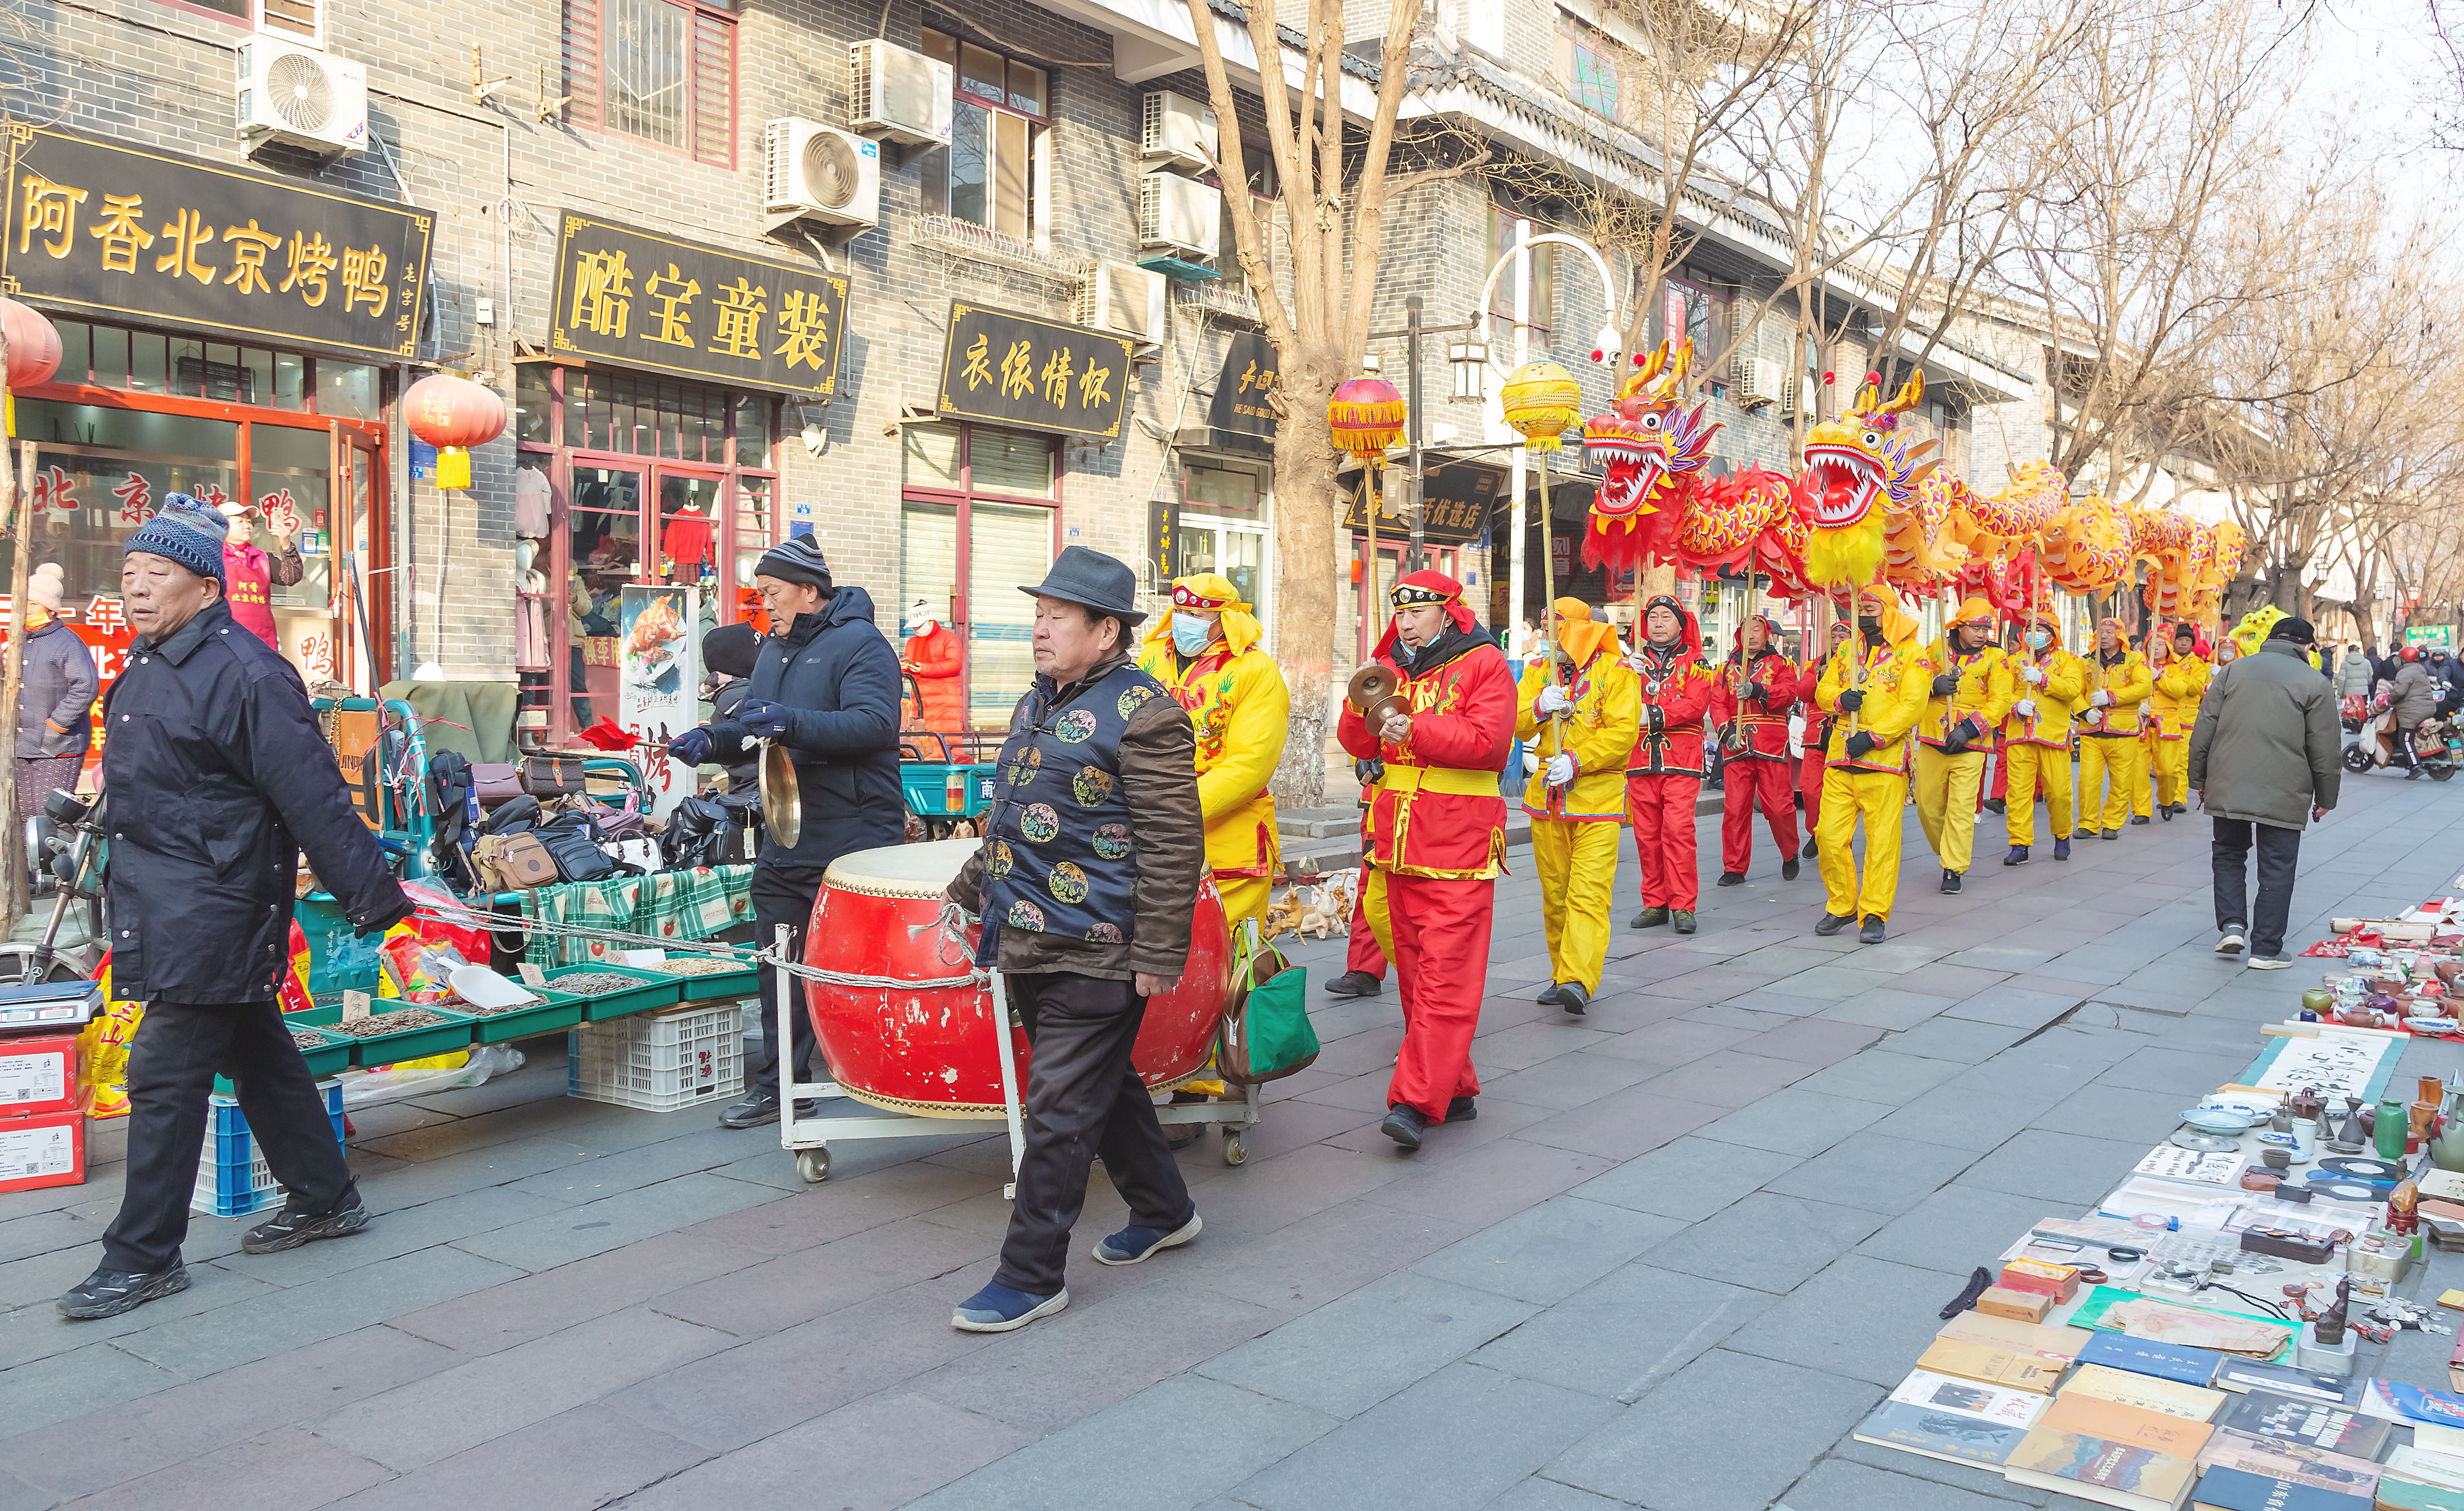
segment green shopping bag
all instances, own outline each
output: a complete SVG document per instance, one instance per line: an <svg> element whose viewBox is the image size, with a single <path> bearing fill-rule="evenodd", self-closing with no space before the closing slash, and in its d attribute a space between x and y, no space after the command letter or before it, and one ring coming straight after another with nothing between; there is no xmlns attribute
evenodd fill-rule
<svg viewBox="0 0 2464 1511"><path fill-rule="evenodd" d="M1217 1073L1228 1084L1242 1085L1260 1084L1290 1075L1310 1065L1322 1049L1306 1012L1306 970L1289 964L1272 945L1262 942L1256 919L1244 919L1238 932L1231 998L1216 1036L1214 1058Z"/></svg>

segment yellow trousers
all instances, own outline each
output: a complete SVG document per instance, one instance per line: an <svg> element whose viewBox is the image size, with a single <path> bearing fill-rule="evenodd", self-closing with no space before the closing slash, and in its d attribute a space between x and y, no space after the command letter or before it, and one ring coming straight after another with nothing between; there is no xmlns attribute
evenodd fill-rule
<svg viewBox="0 0 2464 1511"><path fill-rule="evenodd" d="M2151 785L2150 777L2154 766L2150 741L2153 737L2143 718L2143 730L2136 743L2138 747L2137 778L2132 782L2130 791L2132 815L2136 818L2152 817Z"/></svg>
<svg viewBox="0 0 2464 1511"><path fill-rule="evenodd" d="M2143 763L2143 748L2135 735L2086 736L2080 738L2079 816L2082 832L2093 827L2118 831L2127 821L2132 807L2132 790L2145 787L2146 776Z"/></svg>
<svg viewBox="0 0 2464 1511"><path fill-rule="evenodd" d="M1887 919L1894 904L1900 866L1902 821L1908 782L1903 775L1826 770L1817 836L1819 867L1826 893L1826 910L1835 916L1874 916ZM1865 829L1864 863L1861 881L1851 843L1860 818Z"/></svg>
<svg viewBox="0 0 2464 1511"><path fill-rule="evenodd" d="M2013 741L2006 745L2006 821L2008 843L2015 846L2032 846L2035 843L2035 786L2041 775L2054 840L2070 838L2073 821L2073 775L2069 752L2065 748Z"/></svg>
<svg viewBox="0 0 2464 1511"><path fill-rule="evenodd" d="M2155 785L2158 802L2174 805L2187 804L2188 738L2160 738L2152 742Z"/></svg>
<svg viewBox="0 0 2464 1511"><path fill-rule="evenodd" d="M1985 752L1971 751L1955 756L1921 743L1915 753L1915 799L1921 824L1928 843L1946 870L1964 874L1971 864L1977 802L1987 758Z"/></svg>
<svg viewBox="0 0 2464 1511"><path fill-rule="evenodd" d="M1271 900L1271 880L1267 878L1232 878L1217 877L1216 884L1221 898L1227 925L1236 930L1243 918L1256 917L1263 924Z"/></svg>
<svg viewBox="0 0 2464 1511"><path fill-rule="evenodd" d="M1598 991L1610 936L1621 826L1618 822L1534 819L1531 824L1533 862L1542 891L1544 928L1553 981L1579 983L1588 995Z"/></svg>

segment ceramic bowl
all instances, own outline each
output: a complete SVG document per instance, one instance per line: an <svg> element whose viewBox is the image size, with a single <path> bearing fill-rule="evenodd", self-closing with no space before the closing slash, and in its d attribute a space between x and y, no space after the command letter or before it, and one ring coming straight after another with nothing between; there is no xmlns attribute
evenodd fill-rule
<svg viewBox="0 0 2464 1511"><path fill-rule="evenodd" d="M2236 1134L2247 1130L2262 1119L2249 1113L2217 1106L2201 1106L2184 1110L2180 1115L2183 1122L2201 1131L2223 1135Z"/></svg>
<svg viewBox="0 0 2464 1511"><path fill-rule="evenodd" d="M2442 1017L2409 1018L2404 1020L2407 1028L2416 1035L2453 1035L2464 1029L2464 1024L2459 1024L2457 1020Z"/></svg>

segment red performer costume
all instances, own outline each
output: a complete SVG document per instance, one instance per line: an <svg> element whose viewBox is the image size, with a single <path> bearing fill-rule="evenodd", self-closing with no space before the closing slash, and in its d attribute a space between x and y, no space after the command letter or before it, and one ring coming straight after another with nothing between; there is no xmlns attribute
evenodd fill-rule
<svg viewBox="0 0 2464 1511"><path fill-rule="evenodd" d="M1751 863L1753 815L1758 805L1782 857L1782 879L1793 880L1799 873L1793 772L1788 748L1788 712L1796 701L1797 669L1778 648L1781 628L1775 620L1756 613L1740 625L1732 639L1732 656L1716 671L1710 716L1725 740L1722 886L1741 885ZM1760 630L1761 646L1748 649L1748 631Z"/></svg>
<svg viewBox="0 0 2464 1511"><path fill-rule="evenodd" d="M1835 716L1822 713L1815 705L1815 691L1827 655L1845 644L1853 631L1847 621L1835 621L1830 625L1828 649L1816 654L1810 646L1807 661L1796 676L1795 702L1804 710L1804 725L1800 742L1802 752L1798 773L1807 838L1801 855L1811 859L1818 851L1818 823L1830 739Z"/></svg>
<svg viewBox="0 0 2464 1511"><path fill-rule="evenodd" d="M1382 761L1369 808L1365 909L1381 949L1396 966L1405 1032L1387 1097L1390 1109L1381 1130L1407 1149L1417 1149L1427 1125L1471 1116L1478 1084L1469 1053L1485 987L1494 884L1505 849L1506 807L1499 781L1512 747L1517 693L1507 661L1463 603L1461 583L1440 572L1424 571L1405 577L1391 591L1397 619L1375 649L1376 658L1396 668L1409 712L1389 714L1374 732L1347 699L1338 721L1338 740L1352 756Z"/></svg>
<svg viewBox="0 0 2464 1511"><path fill-rule="evenodd" d="M1643 726L1628 764L1627 810L1633 827L1639 863L1642 909L1628 924L1633 929L1673 922L1677 932L1692 934L1698 886L1695 807L1704 775L1704 719L1713 691L1713 677L1701 663L1700 633L1694 618L1677 599L1661 594L1647 601L1643 615L1643 631L1630 659L1642 685Z"/></svg>

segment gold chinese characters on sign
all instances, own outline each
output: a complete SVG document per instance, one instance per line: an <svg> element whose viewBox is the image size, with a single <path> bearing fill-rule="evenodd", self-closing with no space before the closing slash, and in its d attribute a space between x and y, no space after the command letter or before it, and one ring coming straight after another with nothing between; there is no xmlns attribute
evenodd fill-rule
<svg viewBox="0 0 2464 1511"><path fill-rule="evenodd" d="M938 410L943 417L974 419L1112 440L1119 436L1133 344L1127 339L1037 317L954 302L949 321Z"/></svg>
<svg viewBox="0 0 2464 1511"><path fill-rule="evenodd" d="M836 391L838 343L844 325L848 279L808 267L745 255L568 212L560 242L551 344L556 352L606 358L624 364L730 384L828 396Z"/></svg>

